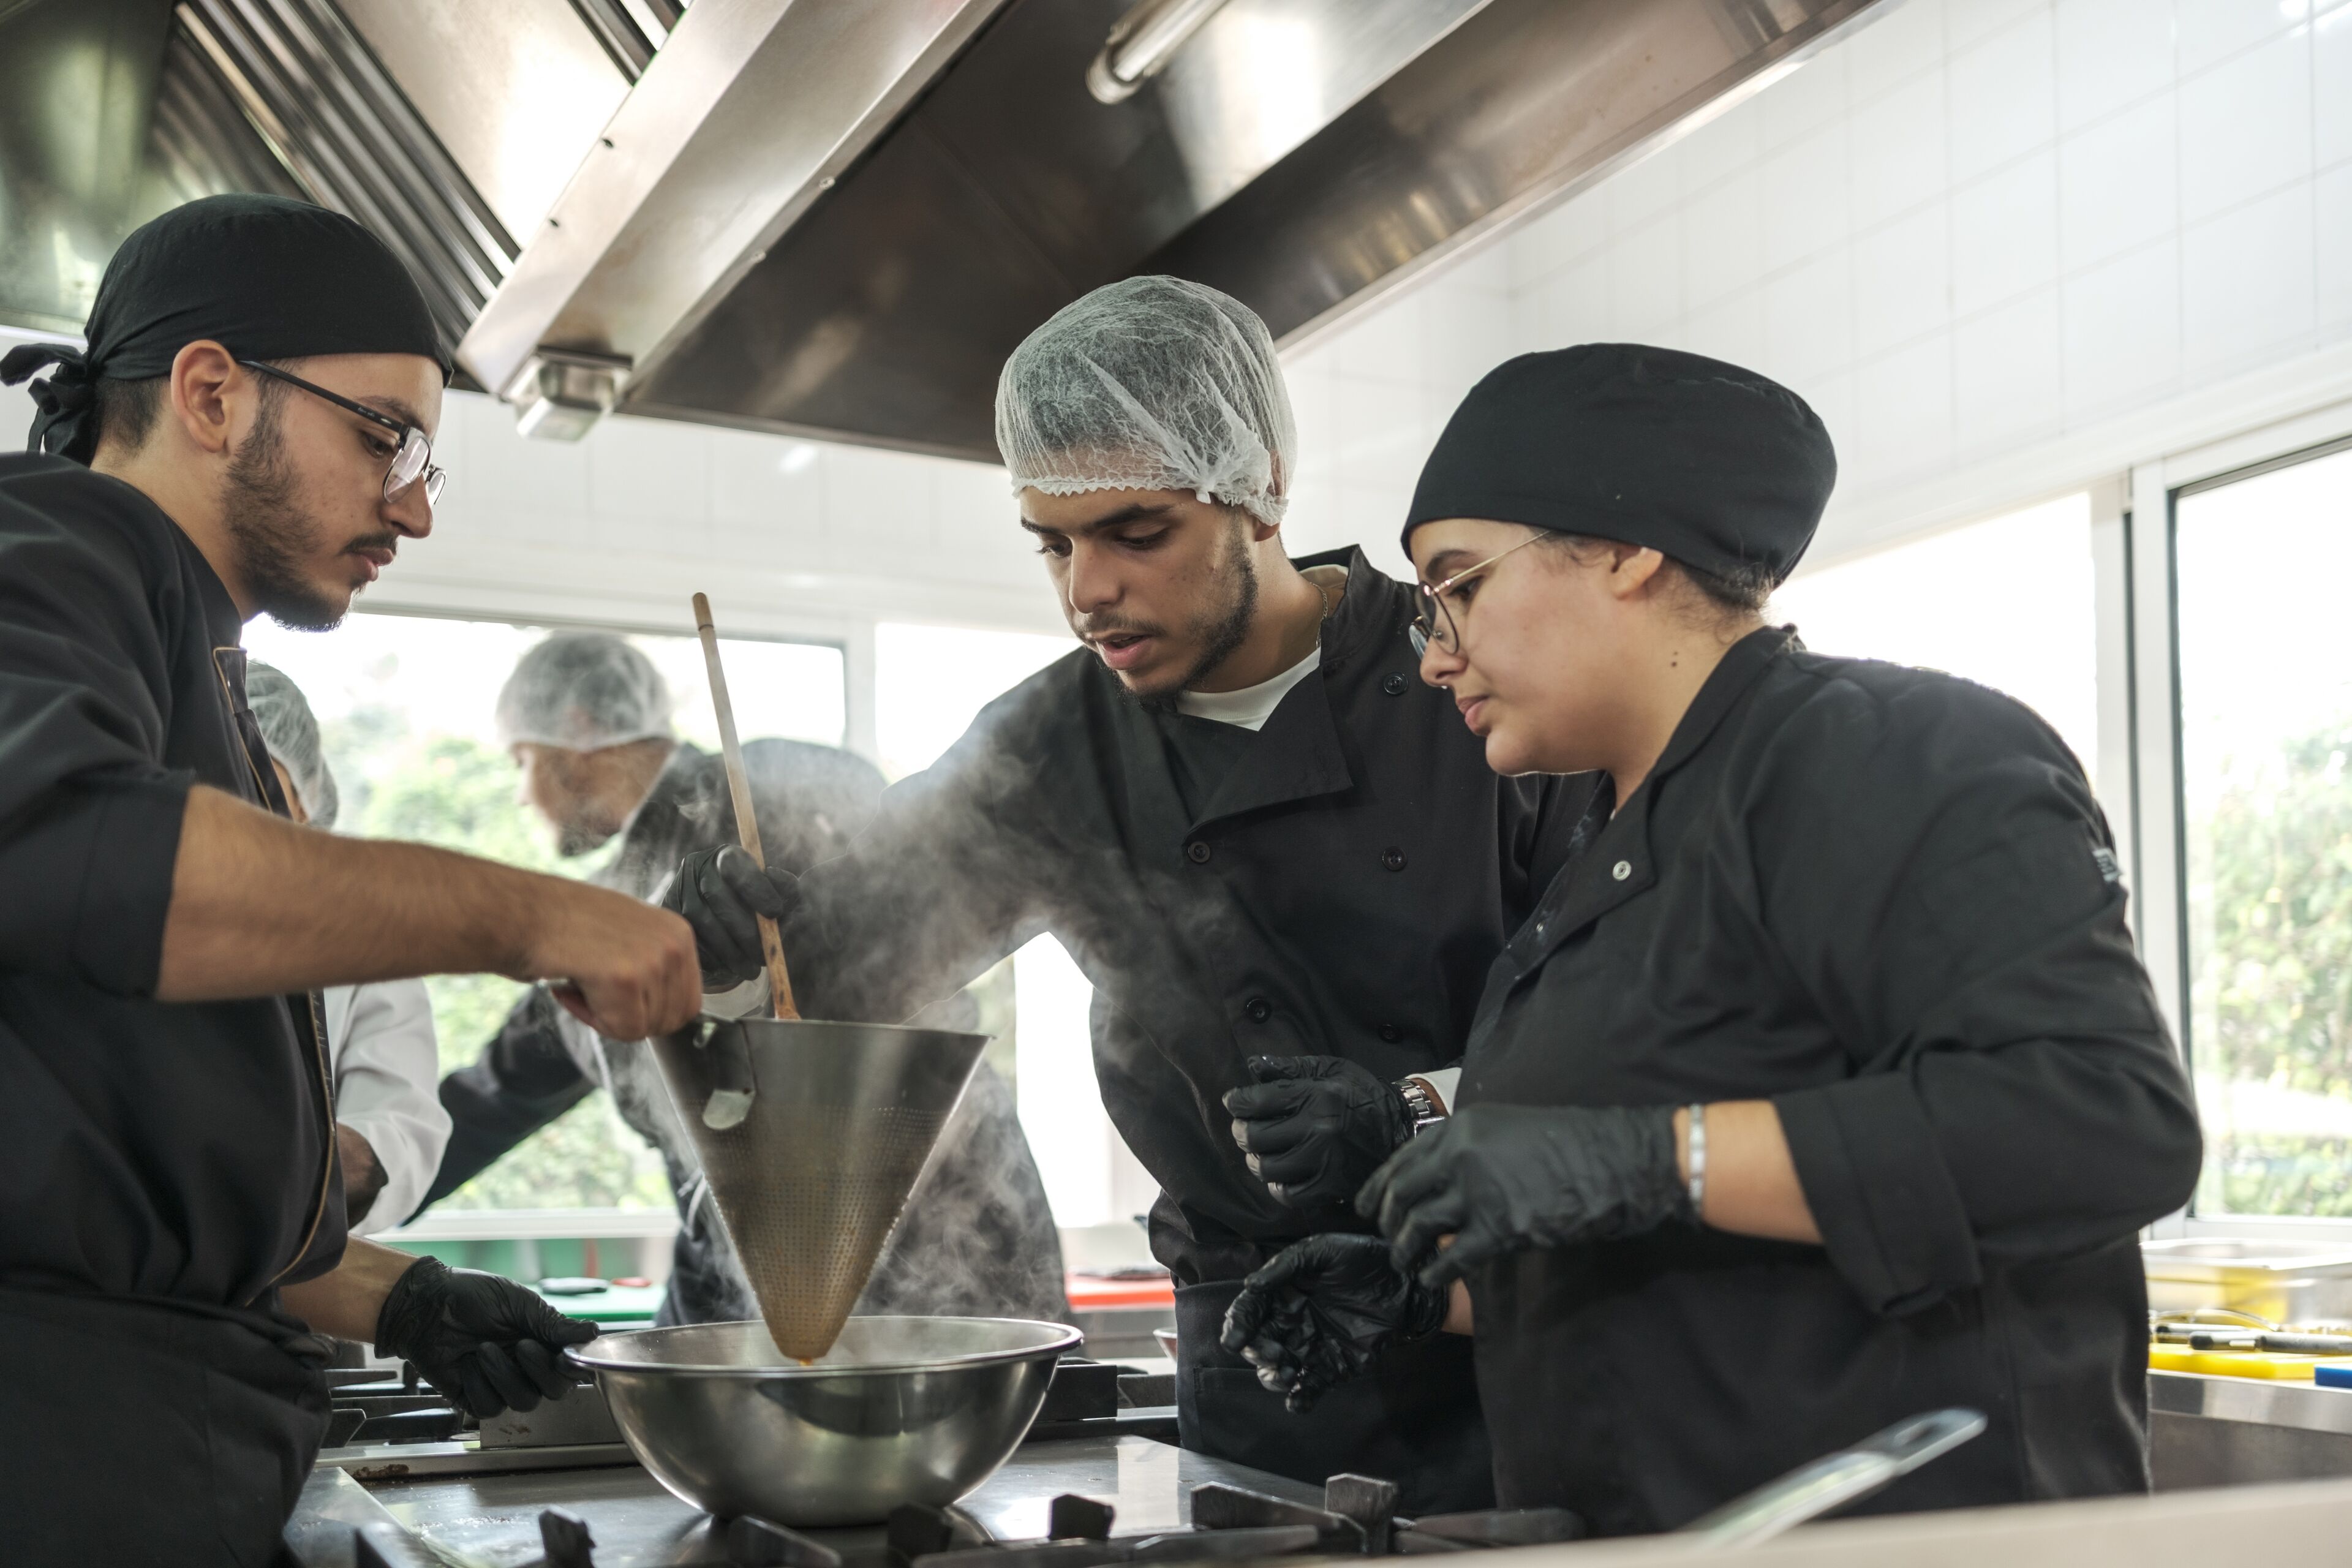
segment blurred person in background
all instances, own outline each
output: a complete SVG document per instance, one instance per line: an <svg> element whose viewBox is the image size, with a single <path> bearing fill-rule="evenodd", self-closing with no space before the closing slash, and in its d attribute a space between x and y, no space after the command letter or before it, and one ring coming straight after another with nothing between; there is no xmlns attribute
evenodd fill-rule
<svg viewBox="0 0 2352 1568"><path fill-rule="evenodd" d="M736 820L721 758L674 738L672 697L652 660L621 637L600 633L555 633L520 658L497 700L498 730L518 765L520 797L546 822L564 856L582 856L620 840L593 879L639 899L658 900L685 855L737 840ZM603 1037L559 1007L541 986L524 994L475 1063L445 1078L439 1098L456 1130L425 1201L440 1200L598 1088L609 1089L623 1121L661 1153L681 1220L660 1323L756 1319L758 1309L647 1044ZM1058 1235L1007 1086L984 1062L977 1070L856 1307L858 1312L1058 1318L1066 1313ZM745 765L770 864L803 870L843 850L872 814L884 784L873 764L840 748L777 738L746 742ZM970 1001L957 997L930 1022L943 1027L969 1027ZM822 973L822 955L793 953L794 975Z"/></svg>
<svg viewBox="0 0 2352 1568"><path fill-rule="evenodd" d="M1289 399L1266 326L1240 301L1184 279L1145 276L1094 290L1037 328L1003 369L996 426L1018 513L1080 647L995 700L932 768L895 784L853 851L819 868L756 867L740 851L705 852L682 871L673 901L696 925L709 985L760 981L754 911L782 915L802 1006L814 1016L894 1022L950 994L1043 931L1058 939L1092 984L1095 1070L1110 1120L1162 1190L1149 1216L1150 1246L1176 1283L1179 1428L1184 1447L1314 1483L1343 1470L1398 1479L1408 1514L1483 1507L1493 1486L1468 1344L1456 1339L1414 1346L1308 1412L1289 1411L1217 1339L1239 1281L1295 1238L1336 1226L1364 1226L1346 1205L1366 1175L1433 1115L1490 962L1571 846L1591 784L1496 777L1444 696L1413 679L1413 594L1350 549L1293 559L1282 531L1300 456Z"/></svg>
<svg viewBox="0 0 2352 1568"><path fill-rule="evenodd" d="M320 1003L334 1072L336 1130L349 1226L354 1234L370 1235L397 1226L420 1206L447 1144L452 1122L435 1093L440 1065L429 994L422 980L408 978L324 989ZM336 782L324 756L316 720L300 689L279 670L257 661L247 667L247 696L295 822L332 829L341 805Z"/></svg>

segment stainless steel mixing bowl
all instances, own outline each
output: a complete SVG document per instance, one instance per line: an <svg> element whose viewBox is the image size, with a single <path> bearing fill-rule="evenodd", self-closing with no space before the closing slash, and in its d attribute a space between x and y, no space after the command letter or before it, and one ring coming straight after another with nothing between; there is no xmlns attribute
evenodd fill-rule
<svg viewBox="0 0 2352 1568"><path fill-rule="evenodd" d="M940 1317L850 1318L830 1353L805 1367L781 1355L760 1321L707 1324L609 1333L568 1353L594 1371L619 1429L646 1468L680 1499L721 1518L752 1514L793 1526L877 1522L902 1502L944 1506L965 1495L995 1471L1018 1446L1044 1404L1056 1358L1077 1348L1083 1336L1067 1326L1014 1320Z"/></svg>

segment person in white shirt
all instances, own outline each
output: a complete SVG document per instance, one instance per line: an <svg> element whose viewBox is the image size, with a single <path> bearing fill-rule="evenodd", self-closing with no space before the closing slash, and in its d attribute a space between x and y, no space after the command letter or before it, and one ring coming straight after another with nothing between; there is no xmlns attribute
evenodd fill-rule
<svg viewBox="0 0 2352 1568"><path fill-rule="evenodd" d="M350 1231L362 1235L378 1234L404 1221L421 1204L451 1135L451 1119L437 1099L438 1048L428 994L419 979L329 987L319 997L334 1076L336 1130ZM248 665L247 695L296 821L331 829L340 805L336 784L324 758L315 719L300 689L280 671L257 661Z"/></svg>

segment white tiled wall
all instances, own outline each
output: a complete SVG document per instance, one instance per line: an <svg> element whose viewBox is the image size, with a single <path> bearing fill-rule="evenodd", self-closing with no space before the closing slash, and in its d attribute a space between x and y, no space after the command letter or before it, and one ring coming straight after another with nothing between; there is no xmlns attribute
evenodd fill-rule
<svg viewBox="0 0 2352 1568"><path fill-rule="evenodd" d="M1802 392L1828 421L1843 458L1839 507L1850 512L1927 480L1962 475L2037 444L2352 340L2352 4L2343 0L1886 0L1878 16L1752 100L1509 237L1511 331L1524 348L1618 338L1657 342L1752 364Z"/></svg>
<svg viewBox="0 0 2352 1568"><path fill-rule="evenodd" d="M453 476L432 539L410 547L380 596L422 605L487 589L589 600L645 600L658 614L673 613L693 585L775 627L877 619L960 622L1051 631L1060 626L1000 468L665 421L608 418L576 446L525 440L514 433L511 411L481 397L452 397L439 444Z"/></svg>
<svg viewBox="0 0 2352 1568"><path fill-rule="evenodd" d="M1461 262L1352 320L1340 332L1286 359L1286 373L1299 427L1300 462L1286 530L1293 555L1362 542L1380 564L1400 569L1397 532L1419 468L1446 417L1482 374L1523 347L1514 334L1508 257L1499 245Z"/></svg>

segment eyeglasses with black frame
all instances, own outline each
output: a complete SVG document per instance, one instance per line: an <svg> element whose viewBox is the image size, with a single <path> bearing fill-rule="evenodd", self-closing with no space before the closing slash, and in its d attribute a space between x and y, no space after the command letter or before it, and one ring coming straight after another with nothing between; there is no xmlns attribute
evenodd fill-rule
<svg viewBox="0 0 2352 1568"><path fill-rule="evenodd" d="M436 504L446 482L446 471L431 462L431 443L421 429L279 369L259 362L239 361L245 367L310 394L397 434L398 444L383 479L383 496L386 503L396 502L414 485L422 482L428 506Z"/></svg>
<svg viewBox="0 0 2352 1568"><path fill-rule="evenodd" d="M1417 658L1424 657L1431 643L1449 653L1459 652L1461 642L1460 628L1448 600L1463 584L1490 570L1504 559L1544 537L1539 532L1501 552L1472 565L1435 584L1423 583L1416 584L1421 597L1409 634ZM1466 619L1466 605L1463 613Z"/></svg>

